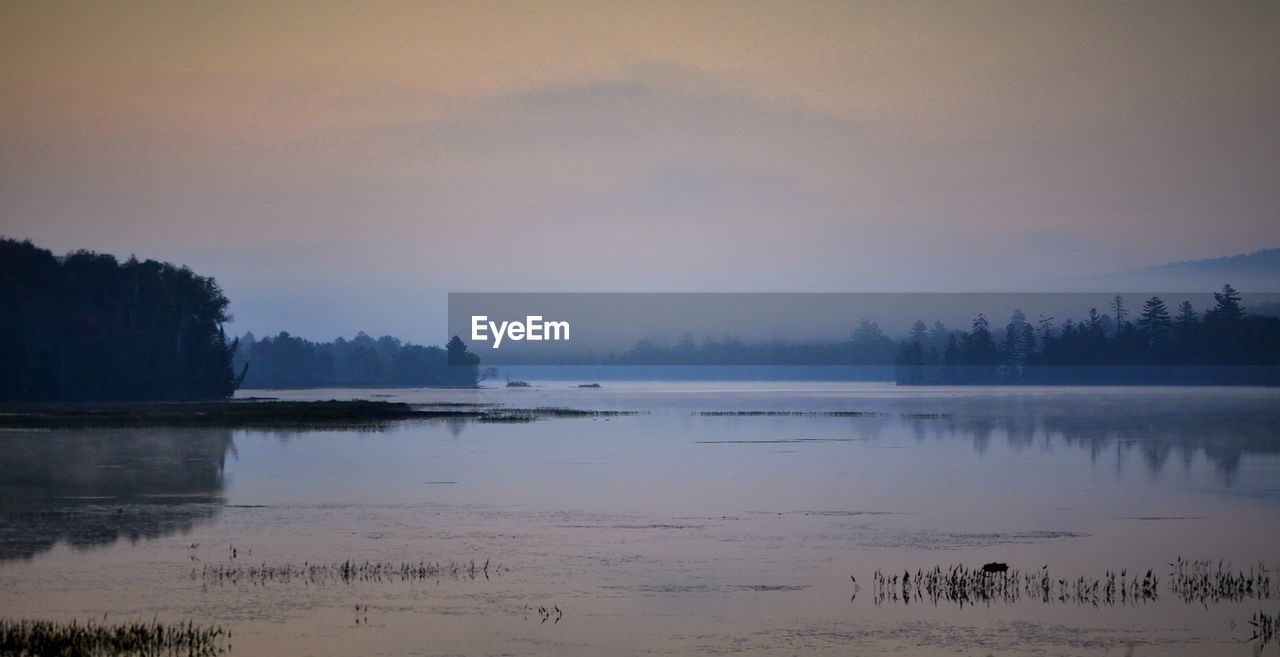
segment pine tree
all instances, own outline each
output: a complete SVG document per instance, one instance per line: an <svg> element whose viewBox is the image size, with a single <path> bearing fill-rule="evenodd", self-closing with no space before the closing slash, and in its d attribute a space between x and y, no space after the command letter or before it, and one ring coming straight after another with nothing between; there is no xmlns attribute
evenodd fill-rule
<svg viewBox="0 0 1280 657"><path fill-rule="evenodd" d="M1021 327L1021 332L1020 339L1023 351L1023 364L1031 364L1036 362L1036 340L1035 331L1029 323L1024 323Z"/></svg>
<svg viewBox="0 0 1280 657"><path fill-rule="evenodd" d="M1233 323L1239 320L1243 315L1243 310L1240 303L1241 296L1230 284L1226 284L1220 293L1214 293L1215 306L1207 315L1218 321Z"/></svg>
<svg viewBox="0 0 1280 657"><path fill-rule="evenodd" d="M1157 296L1153 296L1144 303L1142 314L1138 321L1139 328L1145 336L1149 344L1156 345L1162 345L1167 339L1172 328L1172 322L1165 302Z"/></svg>
<svg viewBox="0 0 1280 657"><path fill-rule="evenodd" d="M1180 332L1192 332L1199 322L1199 317L1191 303L1188 301L1184 301L1179 305L1178 314L1175 320L1175 328Z"/></svg>
<svg viewBox="0 0 1280 657"><path fill-rule="evenodd" d="M923 346L927 341L928 337L928 332L926 324L921 320L917 320L914 324L911 330L910 340Z"/></svg>
<svg viewBox="0 0 1280 657"><path fill-rule="evenodd" d="M1100 337L1105 335L1106 322L1104 319L1105 315L1100 315L1096 308L1090 308L1086 324L1088 331L1096 337Z"/></svg>
<svg viewBox="0 0 1280 657"><path fill-rule="evenodd" d="M1113 298L1112 306L1115 314L1115 319L1117 328L1117 332L1122 329L1126 325L1127 321L1128 312L1123 300L1123 296L1117 295Z"/></svg>
<svg viewBox="0 0 1280 657"><path fill-rule="evenodd" d="M1006 327L1005 335L1002 345L1002 352L1004 363L1012 365L1021 365L1025 363L1027 355L1027 346L1024 341L1023 328L1028 326L1026 316L1021 309L1016 309L1012 315Z"/></svg>
<svg viewBox="0 0 1280 657"><path fill-rule="evenodd" d="M479 367L480 359L475 353L468 351L467 346L456 334L448 342L445 347L448 366L447 375L447 384L468 387L474 387L479 379Z"/></svg>
<svg viewBox="0 0 1280 657"><path fill-rule="evenodd" d="M1041 314L1038 319L1038 323L1040 331L1040 337L1042 341L1046 341L1053 336L1054 328L1053 324L1055 317L1051 316L1046 317L1045 315Z"/></svg>
<svg viewBox="0 0 1280 657"><path fill-rule="evenodd" d="M990 333L988 320L980 313L973 321L971 331L966 337L962 351L965 363L969 365L996 365L999 359L995 343Z"/></svg>

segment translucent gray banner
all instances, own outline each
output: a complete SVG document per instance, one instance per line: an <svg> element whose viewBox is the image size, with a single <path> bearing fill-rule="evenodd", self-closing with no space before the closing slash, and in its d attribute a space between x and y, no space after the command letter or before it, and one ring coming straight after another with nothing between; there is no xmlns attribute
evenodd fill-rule
<svg viewBox="0 0 1280 657"><path fill-rule="evenodd" d="M990 334L995 349L1012 353L1012 358L1026 360L1040 350L1076 345L1078 328L1087 327L1086 335L1115 343L1106 355L1080 352L1065 364L1084 366L1126 364L1159 365L1180 364L1217 365L1204 355L1174 353L1173 328L1193 312L1198 331L1214 329L1210 319L1222 302L1212 293L1129 293L712 293L450 293L448 335L458 336L485 366L510 365L777 366L889 366L907 364L942 365L949 340L961 349L979 326ZM1251 332L1280 314L1280 294L1243 294L1226 302L1239 306ZM1252 356L1234 355L1232 365L1254 365L1265 348ZM1242 340L1244 331L1219 335L1220 340ZM914 342L920 343L922 354L901 353ZM995 356L983 355L981 366L996 365ZM1130 357L1115 353L1115 349L1134 350ZM1271 340L1255 330L1251 339ZM1155 344L1156 352L1139 346ZM1184 339L1179 348L1192 348Z"/></svg>

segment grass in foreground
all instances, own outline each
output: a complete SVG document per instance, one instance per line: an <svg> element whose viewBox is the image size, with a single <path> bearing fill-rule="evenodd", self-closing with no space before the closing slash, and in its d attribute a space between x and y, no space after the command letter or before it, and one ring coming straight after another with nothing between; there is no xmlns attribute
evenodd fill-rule
<svg viewBox="0 0 1280 657"><path fill-rule="evenodd" d="M141 656L166 655L183 655L199 657L218 655L225 651L224 643L230 638L230 633L217 626L198 626L193 623L166 624L158 621L109 624L94 622L0 619L0 655L80 657L115 655Z"/></svg>

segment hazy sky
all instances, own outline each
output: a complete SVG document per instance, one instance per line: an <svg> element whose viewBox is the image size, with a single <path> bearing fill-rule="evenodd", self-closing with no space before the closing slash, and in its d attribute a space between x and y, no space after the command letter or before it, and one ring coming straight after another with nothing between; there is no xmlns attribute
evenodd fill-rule
<svg viewBox="0 0 1280 657"><path fill-rule="evenodd" d="M730 2L511 3L5 2L0 15L0 235L27 237L60 253L76 247L182 262L219 279L232 301L233 331L290 332L324 340L361 329L438 343L448 291L810 291L1040 289L1082 274L1280 246L1280 2L1027 2L756 3Z"/></svg>

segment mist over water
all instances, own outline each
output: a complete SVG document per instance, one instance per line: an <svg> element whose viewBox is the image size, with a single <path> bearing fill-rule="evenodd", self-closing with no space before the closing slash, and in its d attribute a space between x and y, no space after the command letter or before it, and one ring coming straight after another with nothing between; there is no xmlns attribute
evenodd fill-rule
<svg viewBox="0 0 1280 657"><path fill-rule="evenodd" d="M1028 572L1047 566L1056 578L1102 578L1107 570L1167 574L1175 558L1222 560L1242 569L1274 560L1280 502L1280 392L1268 389L901 388L880 384L753 382L608 383L596 390L554 380L520 389L242 391L243 395L297 398L376 398L437 405L449 403L639 411L632 415L519 423L413 422L374 431L116 431L1 434L5 523L0 539L0 613L7 616L188 618L234 627L233 654L402 652L563 654L908 652L914 654L1124 654L1250 654L1246 619L1275 600L1243 599L1192 605L1166 592L1156 600L1101 605L1025 600L974 606L878 600L872 575L998 561ZM442 562L443 575L422 580L254 579L245 568L346 562ZM208 578L210 568L241 573L235 582ZM490 561L487 578L464 567ZM539 607L560 611L544 623Z"/></svg>

